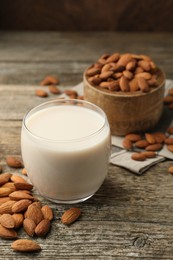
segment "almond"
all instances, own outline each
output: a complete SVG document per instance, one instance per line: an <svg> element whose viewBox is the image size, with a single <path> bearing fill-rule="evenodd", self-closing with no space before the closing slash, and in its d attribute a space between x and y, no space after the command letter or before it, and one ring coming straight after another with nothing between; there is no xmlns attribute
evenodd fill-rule
<svg viewBox="0 0 173 260"><path fill-rule="evenodd" d="M150 86L154 87L158 86L158 82L155 76L156 75L152 75L151 79L150 79L147 81L149 85Z"/></svg>
<svg viewBox="0 0 173 260"><path fill-rule="evenodd" d="M106 60L106 63L114 62L118 61L119 57L120 59L120 54L118 53L113 53L113 54L109 56Z"/></svg>
<svg viewBox="0 0 173 260"><path fill-rule="evenodd" d="M0 173L2 173L3 169L3 168L0 164Z"/></svg>
<svg viewBox="0 0 173 260"><path fill-rule="evenodd" d="M156 132L155 134L154 132L154 137L156 141L156 143L163 143L165 141L166 137L166 135L164 133L160 132Z"/></svg>
<svg viewBox="0 0 173 260"><path fill-rule="evenodd" d="M173 152L173 145L167 145L167 149L171 152Z"/></svg>
<svg viewBox="0 0 173 260"><path fill-rule="evenodd" d="M27 173L26 168L23 168L22 170L22 174L26 176L27 176Z"/></svg>
<svg viewBox="0 0 173 260"><path fill-rule="evenodd" d="M106 64L102 67L101 72L102 73L106 71L109 71L111 67L111 64Z"/></svg>
<svg viewBox="0 0 173 260"><path fill-rule="evenodd" d="M81 210L78 208L70 208L69 210L65 211L61 218L62 223L65 224L70 224L77 220L81 214Z"/></svg>
<svg viewBox="0 0 173 260"><path fill-rule="evenodd" d="M33 189L33 185L28 183L15 182L14 184L17 190L28 190L29 191Z"/></svg>
<svg viewBox="0 0 173 260"><path fill-rule="evenodd" d="M155 144L156 142L154 135L149 133L145 133L145 137L149 144Z"/></svg>
<svg viewBox="0 0 173 260"><path fill-rule="evenodd" d="M53 212L51 208L47 205L45 205L41 208L42 214L43 212L44 219L50 220L50 222L53 218Z"/></svg>
<svg viewBox="0 0 173 260"><path fill-rule="evenodd" d="M103 88L109 88L110 84L110 82L104 82L104 81L100 83L99 86Z"/></svg>
<svg viewBox="0 0 173 260"><path fill-rule="evenodd" d="M104 72L100 74L100 78L103 80L105 80L112 76L113 75L113 71L104 71Z"/></svg>
<svg viewBox="0 0 173 260"><path fill-rule="evenodd" d="M146 141L148 140L140 140L136 142L135 143L135 147L140 148L144 148L148 146L150 144Z"/></svg>
<svg viewBox="0 0 173 260"><path fill-rule="evenodd" d="M127 150L131 150L133 148L133 144L132 143L129 139L125 138L122 143L123 147Z"/></svg>
<svg viewBox="0 0 173 260"><path fill-rule="evenodd" d="M0 175L0 186L8 182L10 178L12 175L9 173L3 173L1 174Z"/></svg>
<svg viewBox="0 0 173 260"><path fill-rule="evenodd" d="M173 138L166 138L165 140L165 144L172 145L173 145Z"/></svg>
<svg viewBox="0 0 173 260"><path fill-rule="evenodd" d="M99 73L100 73L101 70L98 68L91 68L87 70L86 75L89 76L93 76Z"/></svg>
<svg viewBox="0 0 173 260"><path fill-rule="evenodd" d="M120 79L118 78L122 77L123 73L121 72L116 72L118 73L114 73L112 76L116 79Z"/></svg>
<svg viewBox="0 0 173 260"><path fill-rule="evenodd" d="M32 219L35 223L37 226L41 221L41 220L45 219L44 218L43 214L40 208L41 207L36 206L38 205L33 205L31 204L28 208L26 214L26 218Z"/></svg>
<svg viewBox="0 0 173 260"><path fill-rule="evenodd" d="M157 154L155 152L151 151L145 151L140 153L142 154L147 158L152 158L156 157Z"/></svg>
<svg viewBox="0 0 173 260"><path fill-rule="evenodd" d="M140 60L138 63L138 65L144 69L144 71L150 71L151 69L150 61L144 60Z"/></svg>
<svg viewBox="0 0 173 260"><path fill-rule="evenodd" d="M8 201L11 201L9 197L3 197L1 198L0 199L0 206L4 203ZM0 214L1 214L1 213L0 212Z"/></svg>
<svg viewBox="0 0 173 260"><path fill-rule="evenodd" d="M45 91L41 89L37 89L35 92L35 95L39 97L43 97L44 98L48 96L48 93Z"/></svg>
<svg viewBox="0 0 173 260"><path fill-rule="evenodd" d="M168 170L168 172L172 173L173 175L173 166L170 166Z"/></svg>
<svg viewBox="0 0 173 260"><path fill-rule="evenodd" d="M0 223L2 226L7 228L10 229L15 227L15 222L11 215L9 214L2 214L0 217Z"/></svg>
<svg viewBox="0 0 173 260"><path fill-rule="evenodd" d="M23 167L23 163L17 158L12 156L8 156L6 159L7 164L9 167L16 168L22 168Z"/></svg>
<svg viewBox="0 0 173 260"><path fill-rule="evenodd" d="M128 92L130 90L129 86L129 82L127 78L124 76L123 75L120 79L120 82L119 83L121 91Z"/></svg>
<svg viewBox="0 0 173 260"><path fill-rule="evenodd" d="M148 82L142 77L139 77L138 80L138 85L141 91L144 92L149 92L150 90Z"/></svg>
<svg viewBox="0 0 173 260"><path fill-rule="evenodd" d="M4 213L11 214L12 212L12 207L15 203L15 201L10 200L5 202L1 205L0 206L0 214L6 214Z"/></svg>
<svg viewBox="0 0 173 260"><path fill-rule="evenodd" d="M23 223L24 217L23 218L23 214L20 213L16 213L12 215L13 219L14 219L15 225L14 227L17 228L21 227Z"/></svg>
<svg viewBox="0 0 173 260"><path fill-rule="evenodd" d="M133 153L131 157L133 160L139 161L143 161L147 158L146 157L144 154L140 153Z"/></svg>
<svg viewBox="0 0 173 260"><path fill-rule="evenodd" d="M158 144L160 143L156 144L152 144L148 145L145 149L147 151L157 151L161 149L162 148L162 144Z"/></svg>
<svg viewBox="0 0 173 260"><path fill-rule="evenodd" d="M173 134L173 127L169 127L167 130L167 131L169 134Z"/></svg>
<svg viewBox="0 0 173 260"><path fill-rule="evenodd" d="M27 183L27 181L23 178L17 175L14 175L14 173L11 177L11 181L14 182Z"/></svg>
<svg viewBox="0 0 173 260"><path fill-rule="evenodd" d="M50 85L49 88L49 90L51 93L56 95L57 94L61 94L61 93L60 89L53 85Z"/></svg>
<svg viewBox="0 0 173 260"><path fill-rule="evenodd" d="M140 134L136 134L130 133L132 134L128 134L124 137L127 139L131 141L132 142L136 142L140 140L141 140L141 135Z"/></svg>
<svg viewBox="0 0 173 260"><path fill-rule="evenodd" d="M137 66L134 73L137 74L145 72L144 71L141 67Z"/></svg>
<svg viewBox="0 0 173 260"><path fill-rule="evenodd" d="M23 227L25 231L29 236L33 236L35 231L36 225L34 221L31 219L27 218L25 219L24 219L23 223Z"/></svg>
<svg viewBox="0 0 173 260"><path fill-rule="evenodd" d="M118 60L117 65L120 65L126 67L126 66L130 61L132 59L132 55L128 53L126 54L121 55L120 59Z"/></svg>
<svg viewBox="0 0 173 260"><path fill-rule="evenodd" d="M2 188L1 186L0 191L0 197L6 197L7 196L11 193L11 189L9 188Z"/></svg>
<svg viewBox="0 0 173 260"><path fill-rule="evenodd" d="M101 81L102 80L98 77L97 76L99 75L94 76L89 78L88 77L88 81L92 84L95 85L99 85Z"/></svg>
<svg viewBox="0 0 173 260"><path fill-rule="evenodd" d="M16 202L12 207L12 212L15 213L19 213L26 210L31 203L33 203L31 201L26 199L22 199L22 200Z"/></svg>
<svg viewBox="0 0 173 260"><path fill-rule="evenodd" d="M42 86L53 85L51 84L55 85L59 84L59 80L58 77L52 76L53 75L49 75L45 77L43 81L40 82L40 86Z"/></svg>
<svg viewBox="0 0 173 260"><path fill-rule="evenodd" d="M125 70L124 69L123 74L127 79L131 80L133 77L133 73L127 70Z"/></svg>
<svg viewBox="0 0 173 260"><path fill-rule="evenodd" d="M0 224L0 237L6 239L13 239L17 238L17 234L13 229L9 229L4 227Z"/></svg>
<svg viewBox="0 0 173 260"><path fill-rule="evenodd" d="M151 73L147 72L142 72L135 75L136 78L143 78L147 80L151 79Z"/></svg>
<svg viewBox="0 0 173 260"><path fill-rule="evenodd" d="M41 250L41 248L39 244L38 244L34 241L26 239L19 239L15 241L11 244L11 248L16 251L23 252L31 252Z"/></svg>
<svg viewBox="0 0 173 260"><path fill-rule="evenodd" d="M133 92L140 90L139 89L138 80L135 78L133 78L129 83L130 91Z"/></svg>
<svg viewBox="0 0 173 260"><path fill-rule="evenodd" d="M32 196L29 194L28 194L25 192L21 190L17 190L19 191L15 191L13 192L9 195L10 199L15 200L28 199L33 200L34 199L33 196Z"/></svg>
<svg viewBox="0 0 173 260"><path fill-rule="evenodd" d="M73 96L77 97L78 95L78 93L74 90L68 89L64 91L65 94L69 96L73 95Z"/></svg>
<svg viewBox="0 0 173 260"><path fill-rule="evenodd" d="M135 69L136 65L136 61L135 60L131 60L133 61L128 62L126 66L126 70L133 71Z"/></svg>
<svg viewBox="0 0 173 260"><path fill-rule="evenodd" d="M109 86L108 87L109 90L114 91L119 91L120 90L119 83L120 82L113 80L115 81L110 82Z"/></svg>
<svg viewBox="0 0 173 260"><path fill-rule="evenodd" d="M40 237L42 237L46 235L49 231L50 227L50 221L46 219L44 219L36 226L35 230L35 234Z"/></svg>
<svg viewBox="0 0 173 260"><path fill-rule="evenodd" d="M11 191L12 192L16 190L16 188L14 184L15 183L9 182L6 183L0 187L5 188L9 188Z"/></svg>

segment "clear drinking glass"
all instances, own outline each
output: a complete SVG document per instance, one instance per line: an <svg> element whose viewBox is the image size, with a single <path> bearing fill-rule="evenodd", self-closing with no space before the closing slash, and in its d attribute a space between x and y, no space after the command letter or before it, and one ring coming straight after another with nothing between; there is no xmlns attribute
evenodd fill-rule
<svg viewBox="0 0 173 260"><path fill-rule="evenodd" d="M75 203L84 201L92 196L99 188L103 182L107 174L110 151L110 128L105 113L97 106L86 101L80 100L60 100L49 101L34 108L27 113L23 120L21 139L21 147L24 164L28 174L29 178L41 195L52 201L59 203Z"/></svg>

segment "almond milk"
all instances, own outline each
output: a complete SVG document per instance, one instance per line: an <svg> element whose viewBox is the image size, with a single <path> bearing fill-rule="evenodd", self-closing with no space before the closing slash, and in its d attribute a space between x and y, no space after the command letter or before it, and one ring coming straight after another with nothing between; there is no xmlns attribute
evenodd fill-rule
<svg viewBox="0 0 173 260"><path fill-rule="evenodd" d="M96 106L84 101L77 101L72 104L72 101L62 101L51 101L43 104L31 110L26 116L23 123L21 141L22 154L26 170L31 181L41 194L47 198L56 202L69 203L83 201L92 196L99 188L103 182L107 174L108 163L110 152L110 132L108 123L104 112Z"/></svg>

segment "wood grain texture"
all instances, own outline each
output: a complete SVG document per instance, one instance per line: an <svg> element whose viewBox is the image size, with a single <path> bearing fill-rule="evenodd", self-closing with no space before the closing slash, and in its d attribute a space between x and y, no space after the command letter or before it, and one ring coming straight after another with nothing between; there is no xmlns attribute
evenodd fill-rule
<svg viewBox="0 0 173 260"><path fill-rule="evenodd" d="M45 239L40 238L36 239L43 249L40 253L29 254L13 252L10 248L11 242L0 239L0 259L55 259L94 260L98 259L105 260L158 259L171 260L173 256L173 233L172 224L173 208L172 204L173 198L173 176L166 171L173 163L170 159L151 167L143 176L137 176L125 169L111 165L109 167L108 176L99 191L89 201L74 205L81 208L82 212L80 219L69 227L63 225L60 220L61 216L65 210L71 207L71 205L54 204L39 196L36 190L33 191L44 204L48 203L55 211L55 219L52 223L51 231ZM0 162L5 172L15 172L6 165L5 159L6 155L20 155L20 135L22 119L28 109L39 104L45 100L35 96L34 92L42 78L48 74L54 74L59 76L61 81L61 88L75 84L82 80L82 74L84 69L97 59L99 55L106 51L112 52L117 50L123 52L130 51L149 54L163 67L166 74L173 79L173 61L172 57L173 51L173 36L165 34L151 35L100 33L28 33L19 33L1 33L0 38L0 144ZM18 234L23 238L29 238L22 230ZM50 95L46 100L53 99L54 95Z"/></svg>
<svg viewBox="0 0 173 260"><path fill-rule="evenodd" d="M25 2L21 0L1 0L0 16L1 18L0 28L8 30L61 30L65 31L94 30L101 30L132 31L158 31L173 31L173 26L172 28L173 20L172 16L173 2L170 0L144 0L139 1L137 0L128 0L124 1L116 0L69 0L53 0L49 1L45 0L25 0Z"/></svg>

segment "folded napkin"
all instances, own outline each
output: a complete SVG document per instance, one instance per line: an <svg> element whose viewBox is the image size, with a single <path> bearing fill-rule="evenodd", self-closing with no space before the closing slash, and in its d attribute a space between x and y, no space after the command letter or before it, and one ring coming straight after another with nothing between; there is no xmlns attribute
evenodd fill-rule
<svg viewBox="0 0 173 260"><path fill-rule="evenodd" d="M112 136L112 146L111 163L115 165L123 167L139 175L140 175L153 165L165 160L167 158L173 160L173 153L172 153L166 148L165 144L162 149L158 152L158 154L156 158L151 158L147 159L144 161L136 161L131 159L131 156L133 152L126 151L123 147L122 145L123 137L116 136ZM157 125L152 131L153 132L166 132L167 127L173 126L173 112L169 109L166 107L164 107L163 115L161 119ZM166 79L165 92L165 97L168 93L168 90L173 87L173 80ZM79 83L79 84L72 88L73 90L77 91L79 95L83 95L83 82ZM61 97L66 96L64 93Z"/></svg>

